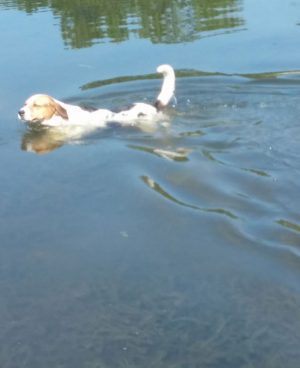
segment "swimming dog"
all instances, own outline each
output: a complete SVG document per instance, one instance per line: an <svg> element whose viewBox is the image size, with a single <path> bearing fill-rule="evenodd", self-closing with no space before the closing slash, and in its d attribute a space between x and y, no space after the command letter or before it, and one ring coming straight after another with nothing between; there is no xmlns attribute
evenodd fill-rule
<svg viewBox="0 0 300 368"><path fill-rule="evenodd" d="M168 105L174 94L175 88L175 74L173 69L170 65L164 64L157 67L157 72L163 74L163 81L161 90L154 104L149 104L141 102L135 103L128 108L118 112L114 112L108 109L98 109L94 111L88 111L78 106L65 103L54 98L46 94L36 94L28 98L23 106L18 112L18 116L20 120L30 123L39 123L46 126L52 126L54 127L75 125L86 126L105 127L110 122L115 122L124 125L134 125L139 121L148 121L159 120L163 115L163 109Z"/></svg>

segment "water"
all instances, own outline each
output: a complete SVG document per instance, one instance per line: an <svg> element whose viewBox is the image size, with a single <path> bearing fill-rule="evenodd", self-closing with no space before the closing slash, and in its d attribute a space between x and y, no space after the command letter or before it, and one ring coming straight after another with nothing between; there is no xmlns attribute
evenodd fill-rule
<svg viewBox="0 0 300 368"><path fill-rule="evenodd" d="M299 187L300 83L299 64L300 2L262 1L131 1L115 2L102 0L79 5L73 2L23 1L0 1L1 76L0 104L1 194L0 221L1 238L0 253L0 368L97 367L205 367L224 368L243 367L298 368L300 358L300 306L299 267L300 245ZM177 77L177 100L169 109L170 124L149 130L115 127L87 132L77 130L58 135L47 129L31 129L17 121L16 112L28 96L37 92L46 92L60 99L85 106L119 107L134 101L153 101L161 83L154 73L156 66L165 62L175 66Z"/></svg>

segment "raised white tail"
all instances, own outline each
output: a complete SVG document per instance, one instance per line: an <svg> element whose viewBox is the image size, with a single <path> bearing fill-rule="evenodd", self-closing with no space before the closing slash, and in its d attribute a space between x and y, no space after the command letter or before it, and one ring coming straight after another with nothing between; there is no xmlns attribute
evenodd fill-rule
<svg viewBox="0 0 300 368"><path fill-rule="evenodd" d="M154 105L157 109L158 110L159 110L168 105L171 99L174 95L175 89L175 75L174 70L171 65L166 64L164 64L157 67L157 72L163 74L163 81L161 90L158 96Z"/></svg>

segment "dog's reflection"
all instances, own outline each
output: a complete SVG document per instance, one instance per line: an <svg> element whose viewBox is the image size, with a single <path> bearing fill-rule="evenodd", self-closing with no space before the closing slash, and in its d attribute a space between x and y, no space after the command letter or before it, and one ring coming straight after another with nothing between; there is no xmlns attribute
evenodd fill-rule
<svg viewBox="0 0 300 368"><path fill-rule="evenodd" d="M22 150L39 154L45 154L61 147L66 144L79 144L84 142L89 138L94 137L98 133L102 135L119 129L122 127L122 131L139 131L146 134L153 134L160 127L164 129L168 129L169 123L167 120L159 125L157 122L146 122L141 121L132 126L123 127L118 123L111 122L106 128L101 128L93 126L69 126L51 127L40 124L34 124L28 125L28 129L24 134L22 139L21 148Z"/></svg>
<svg viewBox="0 0 300 368"><path fill-rule="evenodd" d="M61 127L55 127L35 126L33 127L29 127L22 137L21 149L25 151L32 152L38 154L45 154L50 152L61 147L65 144L76 143L80 143L83 139L87 137L97 130L96 128L83 128L79 126L67 127L59 128Z"/></svg>

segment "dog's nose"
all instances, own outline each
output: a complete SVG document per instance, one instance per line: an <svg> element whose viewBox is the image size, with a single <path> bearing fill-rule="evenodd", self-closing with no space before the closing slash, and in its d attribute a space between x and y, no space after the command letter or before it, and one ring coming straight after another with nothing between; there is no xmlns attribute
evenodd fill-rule
<svg viewBox="0 0 300 368"><path fill-rule="evenodd" d="M24 117L25 111L22 109L21 108L18 112L19 117L22 118Z"/></svg>

